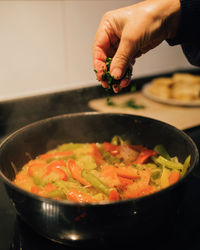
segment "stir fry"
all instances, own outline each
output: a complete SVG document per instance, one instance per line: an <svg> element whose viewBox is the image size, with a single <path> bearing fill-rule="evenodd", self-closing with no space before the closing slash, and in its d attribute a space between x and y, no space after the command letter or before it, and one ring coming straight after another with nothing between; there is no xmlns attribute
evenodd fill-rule
<svg viewBox="0 0 200 250"><path fill-rule="evenodd" d="M184 163L180 163L176 156L171 157L168 153L163 145L156 145L153 150L141 145L135 145L131 144L127 141L122 140L119 136L114 136L110 142L98 143L68 143L61 145L54 149L31 160L26 164L16 176L14 183L21 188L40 196L61 200L68 200L76 202L87 202L91 203L96 202L115 201L141 197L156 192L173 184L185 175L190 164L190 155L185 159Z"/></svg>

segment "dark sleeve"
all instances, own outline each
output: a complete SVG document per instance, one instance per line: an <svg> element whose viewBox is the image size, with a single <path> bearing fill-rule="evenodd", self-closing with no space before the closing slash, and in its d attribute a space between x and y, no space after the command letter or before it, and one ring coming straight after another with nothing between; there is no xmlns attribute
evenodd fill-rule
<svg viewBox="0 0 200 250"><path fill-rule="evenodd" d="M190 63L196 66L200 66L200 0L180 0L181 6L180 22L176 37L170 40L167 40L168 44L172 46L175 45L180 44L182 47L184 53Z"/></svg>

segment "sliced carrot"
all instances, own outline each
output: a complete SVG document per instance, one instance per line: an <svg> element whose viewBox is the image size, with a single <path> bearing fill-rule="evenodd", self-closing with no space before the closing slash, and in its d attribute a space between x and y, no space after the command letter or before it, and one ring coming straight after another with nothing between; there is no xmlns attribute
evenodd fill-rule
<svg viewBox="0 0 200 250"><path fill-rule="evenodd" d="M157 190L153 187L154 186L148 185L144 188L143 187L143 191L142 189L140 193L139 192L139 197L142 196L151 194Z"/></svg>
<svg viewBox="0 0 200 250"><path fill-rule="evenodd" d="M140 171L141 180L137 181L131 185L128 186L124 193L124 197L127 198L136 198L145 195L149 194L154 191L153 190L151 186L149 185L150 177L151 174L149 169L148 169Z"/></svg>
<svg viewBox="0 0 200 250"><path fill-rule="evenodd" d="M50 192L57 189L56 188L52 183L47 183L45 187L44 188L45 193L46 192Z"/></svg>
<svg viewBox="0 0 200 250"><path fill-rule="evenodd" d="M118 178L120 182L120 186L124 189L125 188L129 185L133 184L133 180L128 178L123 178L125 177L118 176Z"/></svg>
<svg viewBox="0 0 200 250"><path fill-rule="evenodd" d="M22 173L18 173L16 176L14 183L18 186L28 191L30 191L33 184L33 181L31 177L30 177L26 174Z"/></svg>
<svg viewBox="0 0 200 250"><path fill-rule="evenodd" d="M42 176L44 177L50 174L51 173L57 173L59 177L60 180L64 180L65 182L67 179L67 174L61 169L59 168L62 166L66 167L64 166L66 166L66 162L63 160L56 160L52 162L47 166L45 174Z"/></svg>
<svg viewBox="0 0 200 250"><path fill-rule="evenodd" d="M110 143L106 142L104 142L104 150L110 152L111 155L115 156L120 153L120 149L121 147L117 145L114 145Z"/></svg>
<svg viewBox="0 0 200 250"><path fill-rule="evenodd" d="M60 152L50 153L40 155L40 158L44 160L47 159L55 157L63 157L73 155L73 151L69 150L71 151L64 151Z"/></svg>
<svg viewBox="0 0 200 250"><path fill-rule="evenodd" d="M28 170L28 175L30 176L32 176L37 172L42 170L40 169L44 169L45 165L44 163L36 163L38 162L34 163L33 161L33 163L29 165Z"/></svg>
<svg viewBox="0 0 200 250"><path fill-rule="evenodd" d="M135 198L139 197L139 193L140 194L142 190L140 186L139 187L137 183L135 183L133 184L128 186L128 187L124 192L123 194L124 198L128 199L129 198Z"/></svg>
<svg viewBox="0 0 200 250"><path fill-rule="evenodd" d="M91 186L89 182L83 178L81 174L82 170L80 166L71 158L69 158L68 161L68 168L73 178L80 182L82 184L86 186L89 186L87 185Z"/></svg>
<svg viewBox="0 0 200 250"><path fill-rule="evenodd" d="M105 184L110 187L120 186L118 185L120 185L120 181L117 174L116 169L117 168L111 165L106 165L102 167L102 170L101 175L104 179Z"/></svg>
<svg viewBox="0 0 200 250"><path fill-rule="evenodd" d="M16 181L21 181L25 180L29 178L27 175L22 173L18 173L15 178Z"/></svg>
<svg viewBox="0 0 200 250"><path fill-rule="evenodd" d="M156 191L155 190L152 186L149 185L145 186L138 185L136 184L135 188L131 190L132 189L127 189L125 193L127 199L128 198L136 198L146 195L150 194Z"/></svg>
<svg viewBox="0 0 200 250"><path fill-rule="evenodd" d="M116 191L118 190L112 189L111 189L109 193L109 200L111 201L115 201L120 200L120 196L118 192Z"/></svg>
<svg viewBox="0 0 200 250"><path fill-rule="evenodd" d="M56 160L52 161L50 164L49 163L47 168L50 169L55 167L59 167L63 166L66 167L66 161L64 160Z"/></svg>
<svg viewBox="0 0 200 250"><path fill-rule="evenodd" d="M137 164L141 164L146 163L149 158L153 156L157 155L157 152L153 150L146 149L146 150L140 152L140 153L134 163Z"/></svg>
<svg viewBox="0 0 200 250"><path fill-rule="evenodd" d="M122 177L132 179L136 179L140 178L139 174L138 173L137 169L136 169L132 167L117 167L116 169L117 175Z"/></svg>
<svg viewBox="0 0 200 250"><path fill-rule="evenodd" d="M67 198L72 201L79 202L96 202L96 200L92 197L86 194L81 192L78 190L74 188L71 188L67 195Z"/></svg>
<svg viewBox="0 0 200 250"><path fill-rule="evenodd" d="M171 172L168 179L169 179L169 184L171 185L178 181L180 177L180 172L176 171L171 171Z"/></svg>
<svg viewBox="0 0 200 250"><path fill-rule="evenodd" d="M54 173L58 175L58 179L66 181L67 180L67 176L65 172L61 169L55 167L55 168L51 170L51 171L44 175L44 177L50 175L48 174Z"/></svg>
<svg viewBox="0 0 200 250"><path fill-rule="evenodd" d="M39 194L40 190L39 187L34 184L33 184L31 188L31 192L35 194Z"/></svg>
<svg viewBox="0 0 200 250"><path fill-rule="evenodd" d="M144 186L139 183L135 183L129 186L128 187L126 191L125 189L124 196L126 198L138 198L138 197L146 195L151 193L152 187L150 185L146 185Z"/></svg>
<svg viewBox="0 0 200 250"><path fill-rule="evenodd" d="M95 143L93 143L91 144L92 148L92 153L91 154L95 161L98 166L102 165L104 162L103 158L98 148Z"/></svg>
<svg viewBox="0 0 200 250"><path fill-rule="evenodd" d="M65 172L65 171L62 170L62 169L54 167L52 170L52 172L57 173L59 175L59 179L62 180L66 181L67 180L67 176Z"/></svg>

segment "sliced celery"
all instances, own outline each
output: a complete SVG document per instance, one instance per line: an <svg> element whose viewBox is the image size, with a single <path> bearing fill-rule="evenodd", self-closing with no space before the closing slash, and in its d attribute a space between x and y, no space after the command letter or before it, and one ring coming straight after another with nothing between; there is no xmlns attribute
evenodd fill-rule
<svg viewBox="0 0 200 250"><path fill-rule="evenodd" d="M101 180L91 173L86 170L83 169L82 172L82 176L94 187L107 195L109 195L109 187L106 186Z"/></svg>
<svg viewBox="0 0 200 250"><path fill-rule="evenodd" d="M181 175L182 176L184 176L186 173L190 165L191 155L187 155L189 156L185 159L183 166L183 169Z"/></svg>
<svg viewBox="0 0 200 250"><path fill-rule="evenodd" d="M63 191L59 190L53 190L49 192L46 194L47 197L52 198L59 197L63 199L67 198L66 197L65 193Z"/></svg>
<svg viewBox="0 0 200 250"><path fill-rule="evenodd" d="M169 186L169 178L170 170L168 170L168 169L164 167L163 170L160 181L161 188L165 188Z"/></svg>
<svg viewBox="0 0 200 250"><path fill-rule="evenodd" d="M76 161L78 165L82 168L89 170L91 170L97 168L97 165L94 159L94 158L89 155L84 155L82 156Z"/></svg>
<svg viewBox="0 0 200 250"><path fill-rule="evenodd" d="M157 153L168 160L172 159L171 158L166 149L162 144L159 144L155 146L154 149Z"/></svg>
<svg viewBox="0 0 200 250"><path fill-rule="evenodd" d="M161 156L157 156L159 157L152 157L153 161L157 164L162 166L165 167L169 168L173 170L183 170L183 164L179 163L180 162L175 162L168 160L165 158Z"/></svg>
<svg viewBox="0 0 200 250"><path fill-rule="evenodd" d="M35 185L40 186L45 186L46 182L41 178L37 176L33 176L32 179L33 177L33 181Z"/></svg>

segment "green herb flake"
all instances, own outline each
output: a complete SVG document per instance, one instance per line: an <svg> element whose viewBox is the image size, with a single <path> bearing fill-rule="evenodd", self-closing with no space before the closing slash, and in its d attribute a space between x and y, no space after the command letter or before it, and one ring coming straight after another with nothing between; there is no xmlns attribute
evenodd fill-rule
<svg viewBox="0 0 200 250"><path fill-rule="evenodd" d="M126 107L134 109L143 109L146 107L143 105L136 104L134 100L132 99L131 99L129 100L124 103L124 107Z"/></svg>
<svg viewBox="0 0 200 250"><path fill-rule="evenodd" d="M115 77L111 76L110 71L110 65L112 61L112 58L108 57L107 58L105 62L106 66L106 69L103 69L102 79L103 81L107 81L108 85L108 88L111 89L112 89L112 86L116 84L119 85L121 81L121 80L130 78L131 76L131 70L129 67L123 77L120 79L115 79L113 78Z"/></svg>
<svg viewBox="0 0 200 250"><path fill-rule="evenodd" d="M110 96L107 96L106 101L108 106L116 106L116 104L112 101L110 100Z"/></svg>

